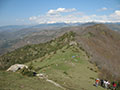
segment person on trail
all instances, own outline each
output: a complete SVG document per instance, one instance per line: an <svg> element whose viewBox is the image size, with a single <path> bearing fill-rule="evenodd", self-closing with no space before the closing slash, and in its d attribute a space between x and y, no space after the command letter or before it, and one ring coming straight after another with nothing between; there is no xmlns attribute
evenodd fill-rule
<svg viewBox="0 0 120 90"><path fill-rule="evenodd" d="M120 80L117 84L116 90L120 90Z"/></svg>
<svg viewBox="0 0 120 90"><path fill-rule="evenodd" d="M105 88L109 87L107 85L107 80L105 80L104 83L104 88Z"/></svg>
<svg viewBox="0 0 120 90"><path fill-rule="evenodd" d="M102 78L100 81L100 84L103 88L104 86L104 80Z"/></svg>
<svg viewBox="0 0 120 90"><path fill-rule="evenodd" d="M113 90L117 90L116 89L117 84L114 82L113 81L112 86Z"/></svg>
<svg viewBox="0 0 120 90"><path fill-rule="evenodd" d="M107 88L110 88L108 86L110 85L109 81L105 80L104 83L105 88L109 89Z"/></svg>
<svg viewBox="0 0 120 90"><path fill-rule="evenodd" d="M98 87L100 80L97 78L95 82L95 86Z"/></svg>
<svg viewBox="0 0 120 90"><path fill-rule="evenodd" d="M110 89L110 82L108 80L107 83L108 87L106 88Z"/></svg>

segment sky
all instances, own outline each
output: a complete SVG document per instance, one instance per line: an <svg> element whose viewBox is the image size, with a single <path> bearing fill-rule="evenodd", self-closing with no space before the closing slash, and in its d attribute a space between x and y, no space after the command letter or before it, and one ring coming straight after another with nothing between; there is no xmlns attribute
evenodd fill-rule
<svg viewBox="0 0 120 90"><path fill-rule="evenodd" d="M63 23L61 22L68 23L74 23L81 22L79 23L92 22L120 22L120 0L0 0L0 26L11 25L29 25L34 24L53 23Z"/></svg>

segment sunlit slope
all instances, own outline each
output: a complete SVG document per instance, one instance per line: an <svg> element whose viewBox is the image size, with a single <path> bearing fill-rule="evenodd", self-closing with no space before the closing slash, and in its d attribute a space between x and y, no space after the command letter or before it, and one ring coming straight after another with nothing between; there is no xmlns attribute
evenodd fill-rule
<svg viewBox="0 0 120 90"><path fill-rule="evenodd" d="M79 46L79 44L74 40L75 33L71 32L68 32L62 36L51 41L43 44L32 45L26 46L22 48L16 50L12 52L7 54L0 57L1 63L1 67L5 68L16 63L23 63L27 65L32 65L34 70L38 73L42 73L50 80L52 80L60 85L67 90L104 90L103 88L99 87L98 88L94 86L93 85L95 80L98 76L99 71L98 71L97 67L89 62L90 58L91 58L83 48ZM31 77L23 76L19 73L11 73L3 71L0 71L0 81L1 79L0 85L2 89L21 90L21 89L28 90L58 90L62 88L60 88L51 83L50 83L43 79L39 79L38 77Z"/></svg>
<svg viewBox="0 0 120 90"><path fill-rule="evenodd" d="M30 77L24 76L18 73L4 72L0 71L0 90L63 90L59 88L50 83L45 81L45 80L37 78L38 77Z"/></svg>
<svg viewBox="0 0 120 90"><path fill-rule="evenodd" d="M89 61L89 59L85 52L80 49L77 45L73 45L71 46L64 46L62 49L58 50L57 51L45 56L45 57L37 59L33 61L32 62L32 66L33 65L35 70L39 73L43 73L47 75L49 79L50 79L58 83L68 90L104 90L104 89L100 87L96 88L98 87L93 86L95 79L96 77L97 79L98 72L97 67L92 64ZM31 62L27 63L29 65Z"/></svg>
<svg viewBox="0 0 120 90"><path fill-rule="evenodd" d="M65 33L65 34L57 38L55 38L55 39L45 43L30 45L25 46L21 48L20 48L8 53L1 56L0 57L0 69L6 69L12 65L18 63L22 63L22 64L26 62L28 62L35 59L42 57L45 55L55 51L62 48L63 46L69 44L74 38L74 33L72 32L68 32L70 33Z"/></svg>

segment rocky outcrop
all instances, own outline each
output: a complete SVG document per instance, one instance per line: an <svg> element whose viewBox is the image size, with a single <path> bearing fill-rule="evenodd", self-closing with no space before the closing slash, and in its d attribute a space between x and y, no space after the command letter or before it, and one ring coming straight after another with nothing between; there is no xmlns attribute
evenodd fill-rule
<svg viewBox="0 0 120 90"><path fill-rule="evenodd" d="M22 69L25 67L26 68L27 68L29 67L23 64L16 64L11 66L6 70L9 71L16 72L17 70Z"/></svg>
<svg viewBox="0 0 120 90"><path fill-rule="evenodd" d="M72 41L68 44L71 45L77 45L77 42L73 41Z"/></svg>

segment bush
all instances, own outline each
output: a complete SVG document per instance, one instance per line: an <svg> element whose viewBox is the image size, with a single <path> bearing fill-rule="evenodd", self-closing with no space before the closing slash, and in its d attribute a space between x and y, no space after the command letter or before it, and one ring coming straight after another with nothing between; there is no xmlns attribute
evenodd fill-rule
<svg viewBox="0 0 120 90"><path fill-rule="evenodd" d="M62 72L66 75L68 75L68 73L66 71Z"/></svg>
<svg viewBox="0 0 120 90"><path fill-rule="evenodd" d="M28 67L31 71L34 67L33 68L33 64L32 61Z"/></svg>
<svg viewBox="0 0 120 90"><path fill-rule="evenodd" d="M23 74L21 75L25 75L30 77L34 76L33 73L35 73L27 68L23 68L20 72Z"/></svg>

